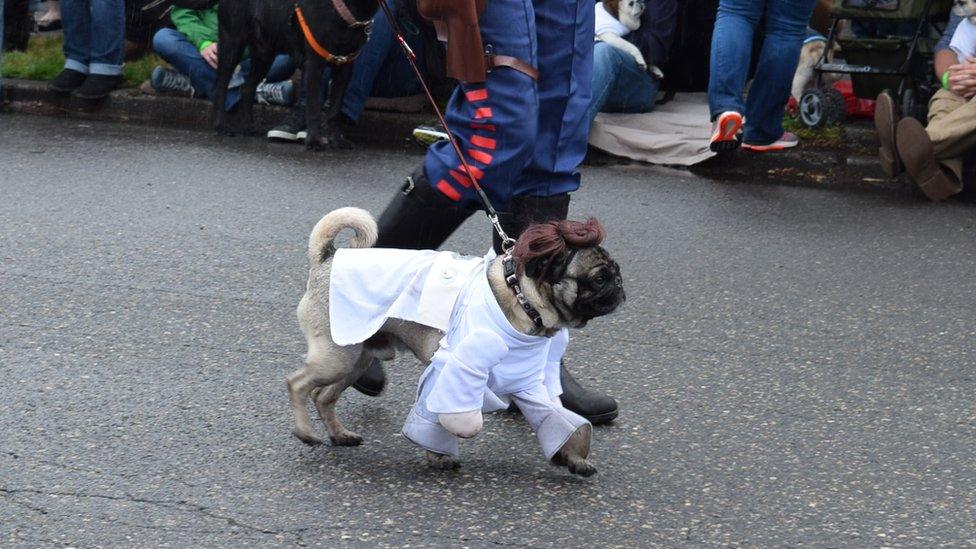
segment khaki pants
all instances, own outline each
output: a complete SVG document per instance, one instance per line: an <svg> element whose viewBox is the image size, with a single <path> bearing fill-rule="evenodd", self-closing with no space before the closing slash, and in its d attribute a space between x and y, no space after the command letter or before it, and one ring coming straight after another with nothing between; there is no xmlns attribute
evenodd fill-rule
<svg viewBox="0 0 976 549"><path fill-rule="evenodd" d="M929 103L928 123L926 130L931 140L935 157L956 175L959 181L962 177L962 156L976 146L976 97L967 100L948 90L939 89Z"/></svg>

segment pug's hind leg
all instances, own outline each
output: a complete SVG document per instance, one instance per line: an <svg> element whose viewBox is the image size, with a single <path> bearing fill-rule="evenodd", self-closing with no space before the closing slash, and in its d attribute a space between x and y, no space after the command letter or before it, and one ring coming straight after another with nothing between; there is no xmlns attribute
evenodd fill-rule
<svg viewBox="0 0 976 549"><path fill-rule="evenodd" d="M332 343L330 339L321 338L307 338L308 350L304 367L287 376L286 380L296 425L292 433L303 442L310 445L315 445L323 443L315 434L305 407L312 391L320 387L329 387L344 380L354 368L355 353L361 353L361 347L340 347ZM319 390L316 401L329 391ZM338 394L331 398L338 399Z"/></svg>
<svg viewBox="0 0 976 549"><path fill-rule="evenodd" d="M326 425L329 432L330 441L336 446L356 446L361 444L363 440L361 436L345 428L338 419L335 410L335 406L342 392L349 386L344 380L322 388L318 393L315 400L315 405L320 417Z"/></svg>
<svg viewBox="0 0 976 549"><path fill-rule="evenodd" d="M287 376L286 381L294 415L295 426L293 433L299 440L309 445L317 445L323 443L314 433L308 414L305 408L306 402L313 385L305 369L300 369Z"/></svg>
<svg viewBox="0 0 976 549"><path fill-rule="evenodd" d="M363 440L361 436L345 428L337 418L335 406L343 391L356 379L362 374L369 362L371 356L364 351L357 360L355 365L350 373L338 381L322 388L313 393L315 405L321 419L325 423L330 435L330 441L337 446L356 446L361 444Z"/></svg>
<svg viewBox="0 0 976 549"><path fill-rule="evenodd" d="M461 466L459 459L447 454L443 454L427 450L426 453L426 458L429 465L434 468L442 470L458 470Z"/></svg>

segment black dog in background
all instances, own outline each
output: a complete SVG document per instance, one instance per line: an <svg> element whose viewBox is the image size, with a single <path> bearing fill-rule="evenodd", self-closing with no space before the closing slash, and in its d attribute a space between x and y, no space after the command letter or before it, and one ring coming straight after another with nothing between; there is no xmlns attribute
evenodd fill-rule
<svg viewBox="0 0 976 549"><path fill-rule="evenodd" d="M367 40L372 18L378 7L375 0L300 0L296 3L277 0L221 0L218 13L218 67L213 99L213 119L216 132L228 135L236 133L253 134L253 103L257 86L265 77L275 56L280 53L288 54L304 72L307 89L306 112L307 137L305 143L307 149L336 148L352 148L343 135L338 120L345 91L352 75L352 62ZM231 128L224 105L228 86L236 66L242 58L246 46L252 63L250 72L242 88L239 105L240 125L236 132ZM327 62L332 65L329 104L324 135L321 126L321 73Z"/></svg>

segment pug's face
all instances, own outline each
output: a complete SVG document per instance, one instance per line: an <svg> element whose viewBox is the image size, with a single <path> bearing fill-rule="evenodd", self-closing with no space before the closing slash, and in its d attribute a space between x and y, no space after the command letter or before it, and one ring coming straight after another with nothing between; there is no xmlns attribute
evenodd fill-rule
<svg viewBox="0 0 976 549"><path fill-rule="evenodd" d="M612 313L626 300L619 267L604 248L596 246L566 251L559 267L548 269L546 284L551 284L550 299L562 322L570 327L577 328L583 327L591 319Z"/></svg>

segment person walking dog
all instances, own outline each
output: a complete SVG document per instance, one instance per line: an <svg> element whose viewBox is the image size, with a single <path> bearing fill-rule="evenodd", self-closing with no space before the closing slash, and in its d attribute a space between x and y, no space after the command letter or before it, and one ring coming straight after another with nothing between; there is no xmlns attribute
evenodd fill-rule
<svg viewBox="0 0 976 549"><path fill-rule="evenodd" d="M440 36L447 38L447 74L460 82L447 104L446 118L476 178L488 196L507 234L515 239L530 222L567 218L570 196L580 185L578 166L586 153L593 53L594 12L591 0L419 0L417 11L434 22ZM378 247L421 249L438 248L481 204L451 144L445 140L431 146L422 165L417 167L380 216ZM596 424L608 422L618 415L616 400L581 387L563 366L560 378L563 405ZM365 394L378 394L385 385L385 375L376 361L354 386ZM500 239L494 237L495 250L501 252Z"/></svg>

